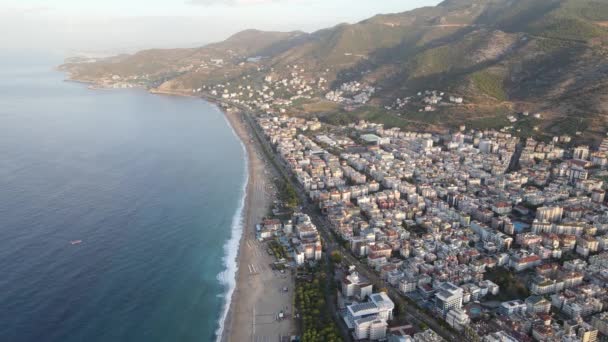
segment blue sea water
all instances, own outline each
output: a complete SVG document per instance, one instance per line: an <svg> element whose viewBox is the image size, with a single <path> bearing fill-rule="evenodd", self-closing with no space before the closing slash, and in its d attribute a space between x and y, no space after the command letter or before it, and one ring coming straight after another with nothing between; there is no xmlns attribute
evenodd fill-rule
<svg viewBox="0 0 608 342"><path fill-rule="evenodd" d="M152 95L140 90L91 90L82 84L63 82L65 75L52 69L61 59L32 57L24 58L3 54L0 58L0 341L22 342L121 341L214 341L225 302L225 295L233 283L234 264L226 271L227 252L235 253L239 216L246 173L243 148L220 111L200 99ZM70 244L74 240L82 240L81 244Z"/></svg>

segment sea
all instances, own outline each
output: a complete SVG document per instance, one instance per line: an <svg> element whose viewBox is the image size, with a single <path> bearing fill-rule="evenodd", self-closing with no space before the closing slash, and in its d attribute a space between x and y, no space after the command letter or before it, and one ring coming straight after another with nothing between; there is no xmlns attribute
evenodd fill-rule
<svg viewBox="0 0 608 342"><path fill-rule="evenodd" d="M64 81L67 76L53 68L62 62L61 55L38 53L0 53L0 341L27 342L214 341L221 330L235 282L236 256L242 228L241 214L247 177L246 151L220 110L210 103L194 98L153 95L143 90L93 90L82 84Z"/></svg>

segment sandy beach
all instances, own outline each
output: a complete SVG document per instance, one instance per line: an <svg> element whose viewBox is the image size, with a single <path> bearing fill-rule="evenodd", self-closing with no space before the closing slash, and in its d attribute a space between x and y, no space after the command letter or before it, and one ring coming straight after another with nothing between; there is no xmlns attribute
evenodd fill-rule
<svg viewBox="0 0 608 342"><path fill-rule="evenodd" d="M276 195L272 178L272 168L267 166L257 142L253 137L250 127L244 123L240 113L229 110L226 115L230 123L245 145L247 149L249 160L249 175L244 212L244 222L243 233L238 254L238 260L237 283L233 295L227 318L224 324L224 330L220 340L230 342L237 342L248 341L261 342L280 341L282 337L294 335L295 331L295 325L291 319L277 320L278 313L282 311L289 315L293 312L292 301L294 286L293 277L288 273L282 273L272 269L271 265L275 259L266 252L266 244L258 241L255 236L255 227L267 214Z"/></svg>
<svg viewBox="0 0 608 342"><path fill-rule="evenodd" d="M275 258L267 253L267 244L256 239L256 225L267 216L276 197L276 189L273 181L276 171L266 160L258 141L254 137L251 127L244 120L241 112L222 110L228 121L247 149L249 175L243 212L243 220L244 226L237 257L238 268L236 276L236 286L233 292L228 313L224 323L223 333L217 340L224 342L269 342L280 341L297 333L297 328L293 318L293 299L295 287L294 278L288 270L284 273L272 269ZM149 88L150 93L161 95L194 97L191 93L169 91ZM85 83L94 89L107 89L94 81L80 80L69 77L67 81ZM287 318L279 320L277 315L282 311ZM218 103L215 98L204 98L208 101Z"/></svg>

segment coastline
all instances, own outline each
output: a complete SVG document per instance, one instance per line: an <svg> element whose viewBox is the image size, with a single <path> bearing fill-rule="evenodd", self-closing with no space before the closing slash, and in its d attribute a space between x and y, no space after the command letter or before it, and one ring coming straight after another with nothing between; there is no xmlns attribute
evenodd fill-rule
<svg viewBox="0 0 608 342"><path fill-rule="evenodd" d="M227 341L231 340L229 336L233 330L235 311L239 307L240 297L238 289L240 284L244 281L242 273L244 266L247 252L245 245L245 241L251 233L255 234L255 224L261 220L260 214L264 212L268 204L268 199L265 195L262 201L255 201L254 196L255 184L260 181L263 176L263 172L259 172L259 160L255 159L256 152L247 142L249 139L245 128L241 119L237 117L237 113L225 110L218 106L218 110L222 112L228 124L242 144L244 149L247 167L247 181L245 188L244 201L240 219L241 227L237 253L235 257L236 269L234 276L235 285L230 293L227 294L224 311L219 321L220 325L216 334L216 341Z"/></svg>
<svg viewBox="0 0 608 342"><path fill-rule="evenodd" d="M159 95L193 97L200 98L215 105L224 116L228 124L241 143L245 153L247 172L243 186L244 194L231 225L232 234L229 240L225 242L223 262L225 268L218 276L218 281L228 288L224 296L224 304L217 320L216 342L237 342L251 340L270 340L293 335L296 329L295 324L291 319L276 321L275 317L281 310L288 315L292 313L292 296L295 285L293 277L274 270L270 266L275 260L267 254L265 244L258 242L256 238L256 226L268 213L272 203L277 197L269 176L274 169L267 166L250 126L244 121L243 112L227 109L222 101L202 95L200 96L184 92L144 89L151 93ZM80 80L69 77L66 81L87 84L90 89L114 89L90 80ZM285 288L289 289L289 293L282 293Z"/></svg>
<svg viewBox="0 0 608 342"><path fill-rule="evenodd" d="M234 215L231 227L231 236L224 246L224 254L223 261L225 268L218 276L218 281L229 288L224 295L224 303L218 321L218 326L216 330L216 340L220 341L227 323L232 304L233 294L237 284L237 277L239 266L238 258L245 233L250 194L249 189L251 174L251 168L250 153L247 148L245 143L239 135L225 113L221 109L217 108L223 114L227 124L234 135L239 141L243 150L245 159L245 166L244 168L245 174L240 203Z"/></svg>
<svg viewBox="0 0 608 342"><path fill-rule="evenodd" d="M252 129L244 120L241 112L232 110L222 110L227 120L246 148L248 161L249 176L242 219L243 227L237 256L236 285L229 301L229 308L223 323L222 333L216 337L218 342L264 341L279 340L284 336L292 336L295 331L295 324L291 319L277 320L276 317L281 310L288 315L293 312L292 297L295 284L292 276L272 269L273 258L267 253L265 244L257 241L255 227L267 214L276 195L272 185L272 168L267 166L263 156L254 140Z"/></svg>

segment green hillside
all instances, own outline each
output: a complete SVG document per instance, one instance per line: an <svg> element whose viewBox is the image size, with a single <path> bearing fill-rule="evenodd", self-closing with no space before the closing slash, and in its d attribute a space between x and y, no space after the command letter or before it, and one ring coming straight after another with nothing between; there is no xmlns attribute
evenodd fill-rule
<svg viewBox="0 0 608 342"><path fill-rule="evenodd" d="M313 80L323 76L334 89L346 82L355 80L378 88L371 105L380 106L390 105L395 100L429 88L453 92L466 97L474 122L481 122L496 115L492 105L518 107L546 112L546 122L539 123L547 127L561 127L558 122L568 122L567 118L583 117L591 134L601 134L608 126L605 101L608 96L608 2L603 0L447 0L438 5L401 13L376 15L358 23L341 25L311 33L295 32L284 33L249 30L238 33L224 41L195 49L150 50L93 63L77 63L64 66L75 79L94 80L118 75L151 86L167 83L171 88L187 91L203 84L213 84L229 80L236 82L244 77L262 81L265 74L288 78L296 64L302 76ZM446 110L447 115L466 118L466 112ZM442 120L438 119L433 123L440 127ZM585 100L581 100L581 94L587 94Z"/></svg>

